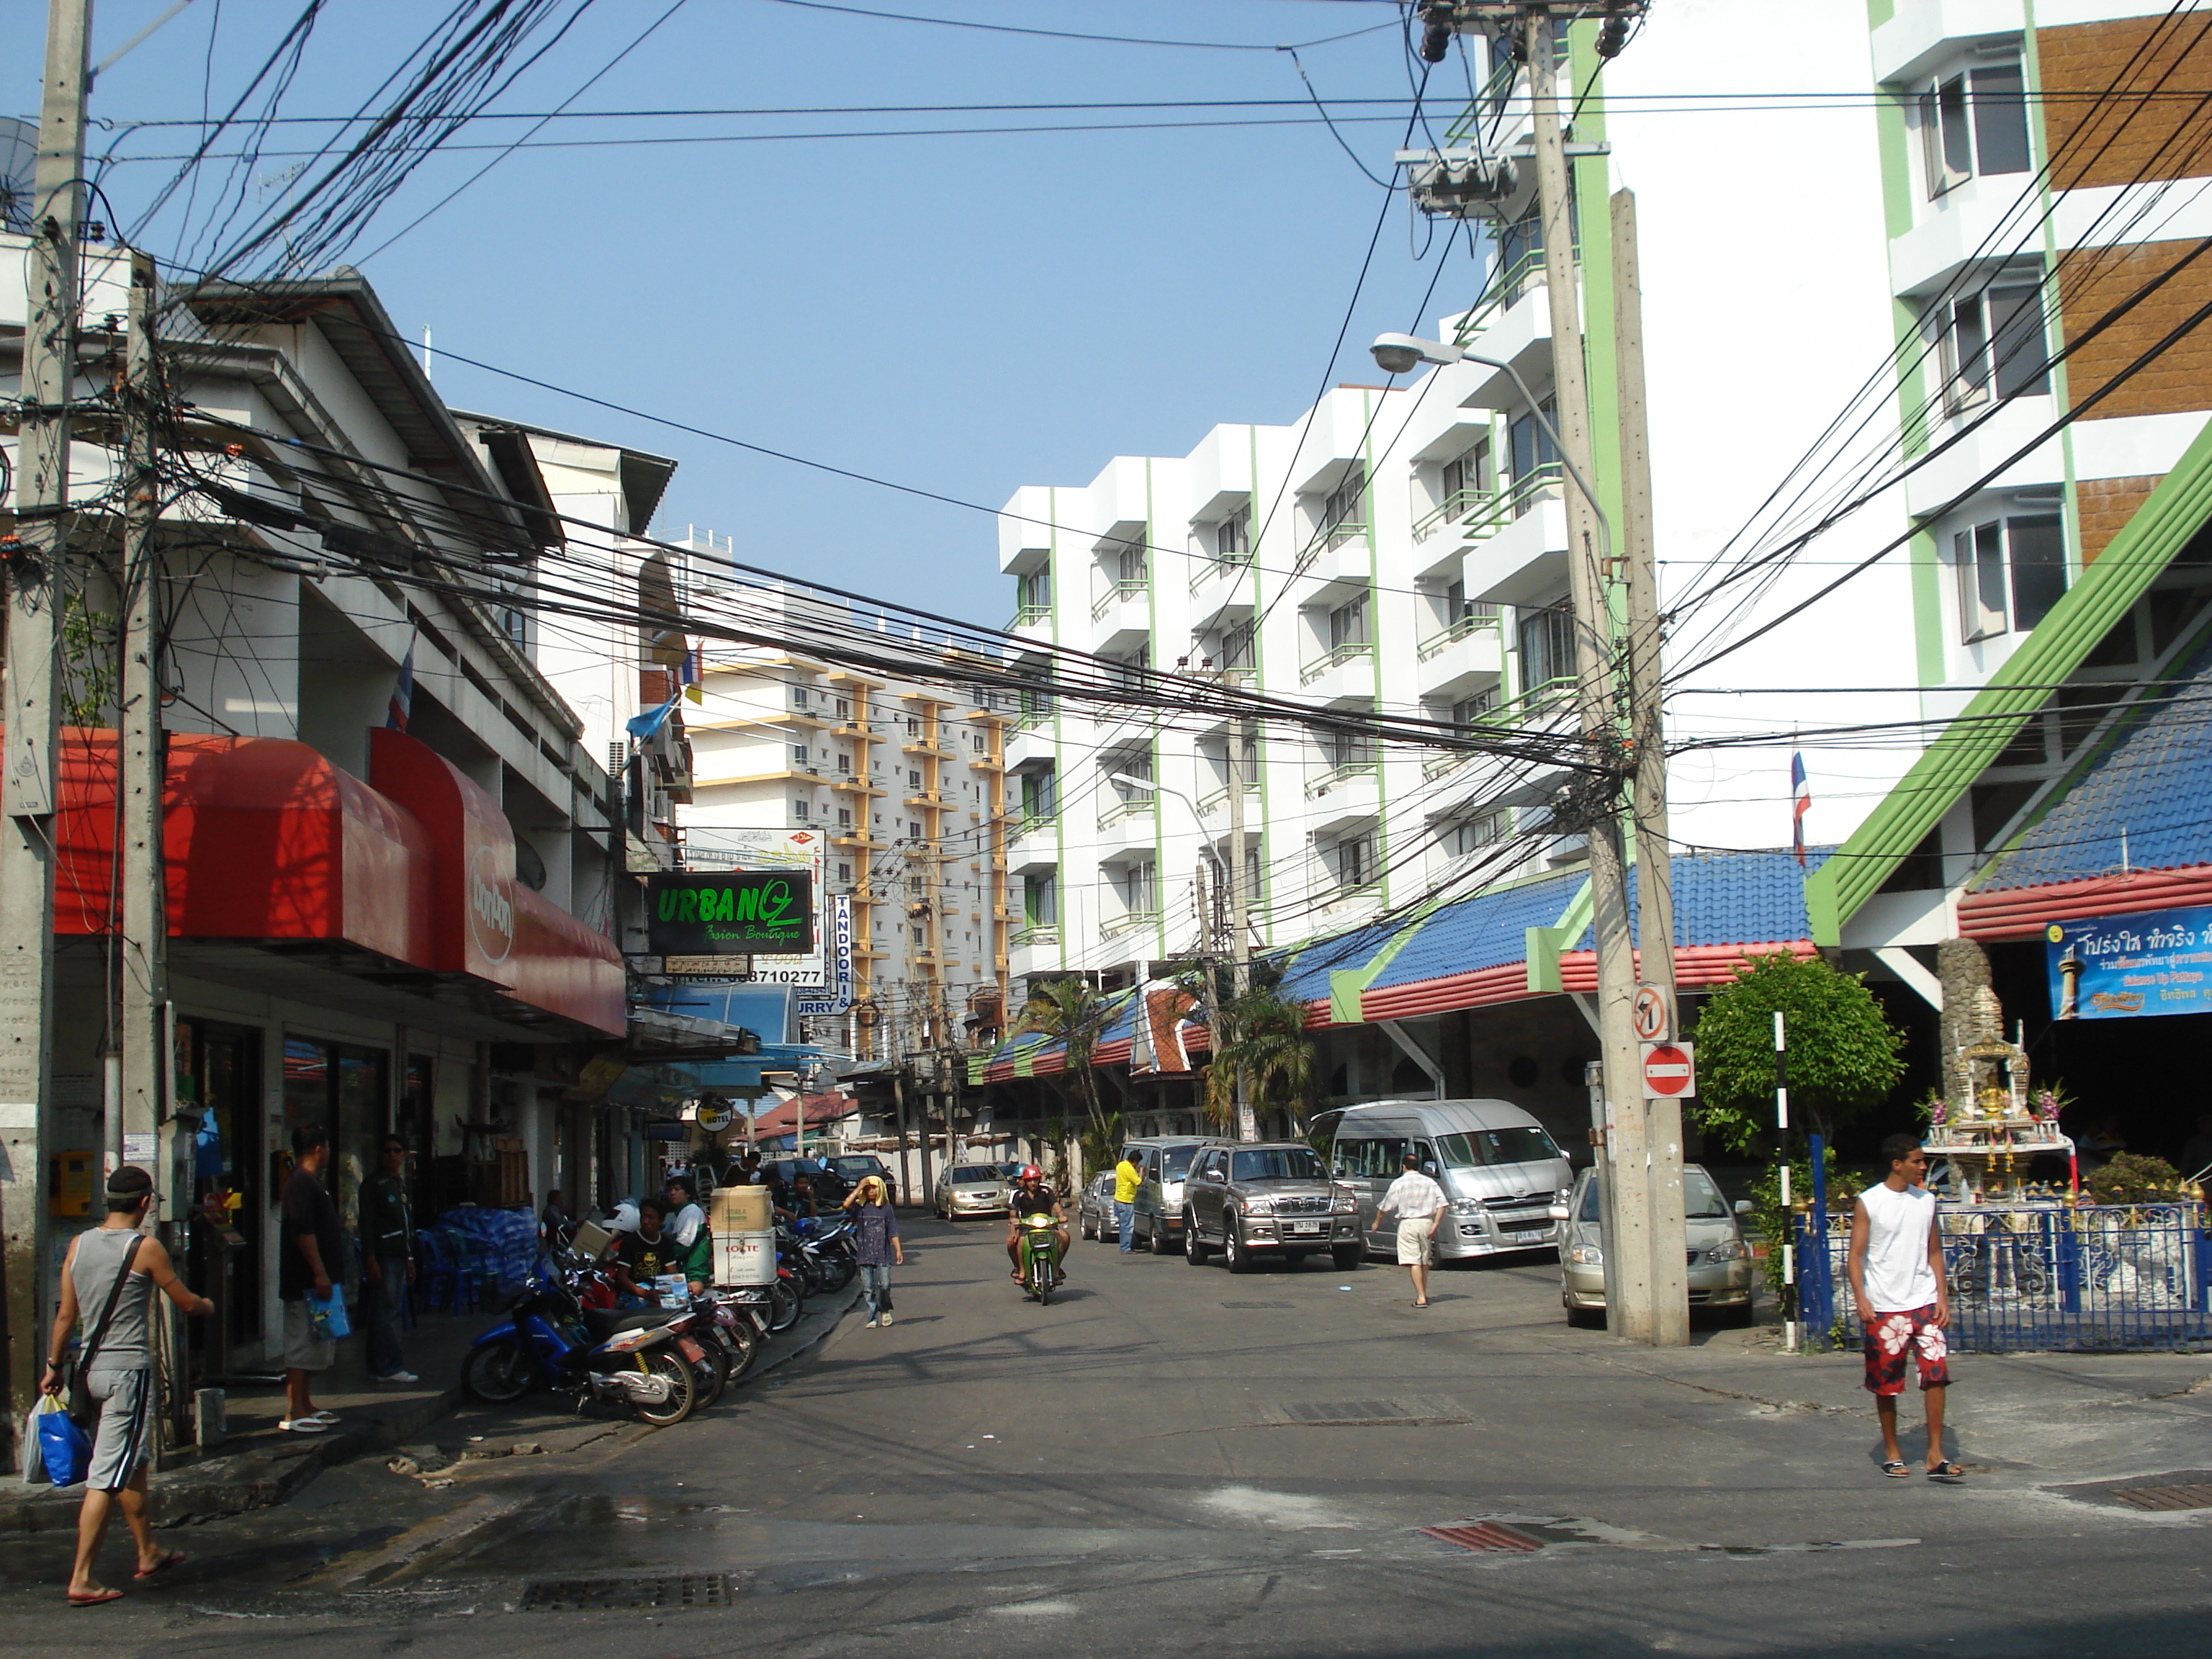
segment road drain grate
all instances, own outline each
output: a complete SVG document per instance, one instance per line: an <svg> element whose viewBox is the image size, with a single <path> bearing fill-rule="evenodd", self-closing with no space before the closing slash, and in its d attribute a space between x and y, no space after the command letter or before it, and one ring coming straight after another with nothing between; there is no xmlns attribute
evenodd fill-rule
<svg viewBox="0 0 2212 1659"><path fill-rule="evenodd" d="M726 1573L682 1573L596 1578L532 1580L526 1584L519 1606L524 1611L593 1611L643 1609L672 1611L732 1606L732 1576Z"/></svg>
<svg viewBox="0 0 2212 1659"><path fill-rule="evenodd" d="M1294 1304L1288 1301L1264 1300L1224 1301L1220 1304L1224 1309L1242 1310L1280 1310L1291 1308Z"/></svg>
<svg viewBox="0 0 2212 1659"><path fill-rule="evenodd" d="M1439 1398L1409 1398L1318 1402L1287 1402L1265 1407L1265 1420L1276 1425L1297 1426L1422 1425L1466 1424L1470 1420L1464 1407L1453 1401Z"/></svg>
<svg viewBox="0 0 2212 1659"><path fill-rule="evenodd" d="M1483 1522L1421 1528L1421 1534L1470 1552L1498 1552L1530 1553L1544 1547L1541 1540L1497 1522Z"/></svg>
<svg viewBox="0 0 2212 1659"><path fill-rule="evenodd" d="M2110 1489L2110 1496L2118 1502L2139 1510L2155 1511L2195 1510L2212 1509L2212 1483L2115 1488Z"/></svg>

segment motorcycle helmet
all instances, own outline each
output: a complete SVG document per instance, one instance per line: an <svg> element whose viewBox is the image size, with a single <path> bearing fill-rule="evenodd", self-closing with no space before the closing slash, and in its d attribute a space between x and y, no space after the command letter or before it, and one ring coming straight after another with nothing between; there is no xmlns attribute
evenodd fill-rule
<svg viewBox="0 0 2212 1659"><path fill-rule="evenodd" d="M1035 1182L1042 1180L1042 1175L1039 1167L1033 1164L1023 1166L1017 1179L1024 1182Z"/></svg>

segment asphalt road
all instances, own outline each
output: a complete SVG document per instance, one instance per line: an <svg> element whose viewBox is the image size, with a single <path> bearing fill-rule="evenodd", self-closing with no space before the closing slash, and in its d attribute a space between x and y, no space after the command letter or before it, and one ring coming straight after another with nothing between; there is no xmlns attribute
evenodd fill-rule
<svg viewBox="0 0 2212 1659"><path fill-rule="evenodd" d="M1699 1332L1700 1350L1668 1361L1562 1322L1549 1261L1442 1273L1431 1310L1415 1311L1398 1269L1273 1268L1250 1275L1079 1245L1066 1291L1047 1309L1026 1304L1007 1277L996 1227L914 1219L892 1329L846 1319L818 1352L674 1431L568 1433L474 1413L433 1433L453 1444L529 1434L543 1452L407 1474L365 1461L327 1474L283 1509L164 1534L193 1555L171 1585L95 1611L60 1607L61 1541L27 1539L0 1552L0 1612L21 1652L369 1654L602 1653L1482 1655L2201 1654L2212 1645L2212 1510L2140 1514L2082 1485L2212 1465L2212 1393L2186 1393L2203 1361L1960 1362L1951 1452L1975 1471L1963 1488L1884 1480L1851 1358L1785 1358L1735 1332Z"/></svg>

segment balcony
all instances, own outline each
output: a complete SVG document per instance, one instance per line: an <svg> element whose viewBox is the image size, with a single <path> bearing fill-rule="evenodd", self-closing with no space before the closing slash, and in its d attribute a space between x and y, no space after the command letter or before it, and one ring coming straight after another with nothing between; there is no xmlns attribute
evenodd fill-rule
<svg viewBox="0 0 2212 1659"><path fill-rule="evenodd" d="M1125 911L1118 916L1106 920L1102 926L1102 938L1111 938L1137 931L1153 931L1158 928L1161 919L1160 913L1156 909Z"/></svg>
<svg viewBox="0 0 2212 1659"><path fill-rule="evenodd" d="M1309 801L1322 799L1364 780L1372 780L1378 775L1379 763L1374 757L1346 761L1332 766L1308 782L1304 793Z"/></svg>
<svg viewBox="0 0 2212 1659"><path fill-rule="evenodd" d="M1045 922L1032 922L1013 932L1008 941L1010 950L1024 950L1046 945L1058 945L1060 935L1060 926L1056 921Z"/></svg>
<svg viewBox="0 0 2212 1659"><path fill-rule="evenodd" d="M1148 799L1116 803L1100 812L1095 849L1102 859L1111 859L1134 852L1148 852L1156 847L1158 839L1157 800Z"/></svg>
<svg viewBox="0 0 2212 1659"><path fill-rule="evenodd" d="M1326 584L1343 580L1365 581L1370 577L1373 562L1368 539L1368 525L1364 521L1347 520L1335 525L1326 525L1318 529L1298 554L1293 568L1297 576Z"/></svg>
<svg viewBox="0 0 2212 1659"><path fill-rule="evenodd" d="M1231 790L1224 785L1197 798L1195 804L1200 817L1210 817L1217 811L1225 810L1229 803ZM1248 780L1243 786L1243 793L1249 799L1259 796L1260 789L1256 780Z"/></svg>
<svg viewBox="0 0 2212 1659"><path fill-rule="evenodd" d="M945 805L943 796L936 791L923 790L909 793L902 798L903 804L909 807L940 809Z"/></svg>
<svg viewBox="0 0 2212 1659"><path fill-rule="evenodd" d="M1052 607L1048 604L1028 603L1018 605L1008 625L1008 632L1049 625L1052 616Z"/></svg>
<svg viewBox="0 0 2212 1659"><path fill-rule="evenodd" d="M901 745L902 752L910 755L948 760L954 758L952 750L938 737L925 736L908 739Z"/></svg>
<svg viewBox="0 0 2212 1659"><path fill-rule="evenodd" d="M1301 665L1300 686L1306 694L1324 702L1351 696L1372 696L1375 689L1373 663L1375 650L1373 641L1353 641L1339 645Z"/></svg>
<svg viewBox="0 0 2212 1659"><path fill-rule="evenodd" d="M1417 648L1419 690L1424 698L1443 698L1474 689L1477 684L1502 673L1504 652L1501 620L1494 608L1485 606L1471 616L1462 617L1419 643Z"/></svg>
<svg viewBox="0 0 2212 1659"><path fill-rule="evenodd" d="M1489 498L1490 493L1470 487L1455 491L1436 507L1415 522L1412 530L1412 538L1416 545L1425 542L1448 526L1458 525Z"/></svg>
<svg viewBox="0 0 2212 1659"><path fill-rule="evenodd" d="M830 838L832 845L839 848L869 851L882 850L886 844L873 838L872 833L848 826L842 826L832 830Z"/></svg>
<svg viewBox="0 0 2212 1659"><path fill-rule="evenodd" d="M830 787L835 791L849 793L856 797L865 797L885 793L881 787L855 775L840 774L829 780Z"/></svg>
<svg viewBox="0 0 2212 1659"><path fill-rule="evenodd" d="M1463 346L1472 345L1477 336L1494 326L1524 301L1541 290L1545 284L1545 259L1541 248L1525 252L1511 264L1495 270L1474 307L1462 317L1455 331L1455 343Z"/></svg>
<svg viewBox="0 0 2212 1659"><path fill-rule="evenodd" d="M1489 515L1495 526L1484 539L1469 548L1462 565L1465 589L1470 598L1492 604L1537 605L1565 588L1568 580L1566 516L1556 472L1536 472L1501 501L1501 509Z"/></svg>
<svg viewBox="0 0 2212 1659"><path fill-rule="evenodd" d="M1205 556L1194 559L1188 582L1189 592L1195 597L1218 582L1236 586L1250 572L1254 561L1252 554L1248 553L1228 556Z"/></svg>

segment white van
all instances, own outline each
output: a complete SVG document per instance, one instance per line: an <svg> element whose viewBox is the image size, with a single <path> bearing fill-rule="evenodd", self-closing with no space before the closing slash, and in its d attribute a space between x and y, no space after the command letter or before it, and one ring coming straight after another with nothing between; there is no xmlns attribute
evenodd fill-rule
<svg viewBox="0 0 2212 1659"><path fill-rule="evenodd" d="M1317 1126L1332 1131L1331 1168L1335 1177L1355 1188L1368 1251L1395 1257L1396 1218L1380 1233L1376 1229L1376 1208L1391 1182L1402 1173L1401 1158L1410 1150L1419 1158L1421 1168L1444 1188L1451 1212L1436 1232L1438 1260L1464 1259L1504 1252L1556 1247L1560 1226L1549 1212L1565 1201L1574 1179L1571 1165L1538 1121L1522 1108L1495 1099L1372 1102L1326 1115Z"/></svg>

